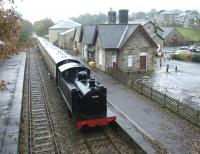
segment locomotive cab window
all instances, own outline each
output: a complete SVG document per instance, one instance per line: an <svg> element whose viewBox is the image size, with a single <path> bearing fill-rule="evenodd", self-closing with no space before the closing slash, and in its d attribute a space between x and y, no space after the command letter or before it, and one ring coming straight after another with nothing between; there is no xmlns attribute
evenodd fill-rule
<svg viewBox="0 0 200 154"><path fill-rule="evenodd" d="M72 71L68 70L64 72L63 71L62 75L65 81L67 82L71 82L72 81L71 78L71 72Z"/></svg>

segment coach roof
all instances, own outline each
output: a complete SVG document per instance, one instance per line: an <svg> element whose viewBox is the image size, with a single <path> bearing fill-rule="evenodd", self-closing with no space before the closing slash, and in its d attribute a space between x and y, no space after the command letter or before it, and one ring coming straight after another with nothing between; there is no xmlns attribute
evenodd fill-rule
<svg viewBox="0 0 200 154"><path fill-rule="evenodd" d="M53 60L55 64L57 64L62 61L69 60L76 61L72 56L66 53L61 49L55 46L47 40L43 38L39 37L38 38L38 39L46 51L52 59Z"/></svg>
<svg viewBox="0 0 200 154"><path fill-rule="evenodd" d="M83 68L88 69L88 68L82 65L75 63L67 63L65 64L64 64L59 67L58 68L60 72L64 72L66 70L73 68Z"/></svg>

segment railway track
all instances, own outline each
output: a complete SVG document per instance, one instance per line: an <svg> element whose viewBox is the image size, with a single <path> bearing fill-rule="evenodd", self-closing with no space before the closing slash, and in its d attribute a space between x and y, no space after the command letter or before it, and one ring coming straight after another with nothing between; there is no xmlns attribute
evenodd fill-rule
<svg viewBox="0 0 200 154"><path fill-rule="evenodd" d="M49 110L48 103L45 93L45 88L41 78L40 71L38 66L38 62L35 56L34 51L35 50L30 50L28 54L27 62L28 66L27 68L28 70L28 99L29 105L28 109L29 109L28 115L29 125L29 153L53 153L57 154L60 153L56 142L54 129Z"/></svg>
<svg viewBox="0 0 200 154"><path fill-rule="evenodd" d="M90 129L87 131L76 130L73 120L68 116L67 111L66 104L63 103L65 102L54 100L53 95L49 95L49 100L51 103L53 114L54 112L56 126L55 127L58 139L60 149L61 149L62 153L87 154L98 154L102 153L113 154L121 154L119 153L133 154L134 152L134 148L130 145L125 140L124 138L120 137L119 133L117 132L109 126L105 128ZM44 81L47 86L47 90L49 94L53 94L53 93L57 92L54 85L49 84L50 80L48 80L47 73L45 65L42 60L41 55L37 50L37 58L40 59L40 66L43 71L43 75L45 79ZM61 117L64 118L62 121Z"/></svg>
<svg viewBox="0 0 200 154"><path fill-rule="evenodd" d="M120 140L119 136L115 136L117 135L114 133L112 128L108 127L104 128L102 128L91 130L93 131L86 132L84 131L83 133L84 141L88 149L91 154L103 153L110 154L124 154L124 153L128 154L132 154L134 153L132 149L124 142Z"/></svg>

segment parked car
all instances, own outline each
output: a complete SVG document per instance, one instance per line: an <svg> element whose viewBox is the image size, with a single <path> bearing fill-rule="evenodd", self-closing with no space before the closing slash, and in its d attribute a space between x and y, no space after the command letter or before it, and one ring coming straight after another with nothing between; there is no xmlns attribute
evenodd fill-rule
<svg viewBox="0 0 200 154"><path fill-rule="evenodd" d="M200 47L199 45L196 49L196 52L200 53Z"/></svg>
<svg viewBox="0 0 200 154"><path fill-rule="evenodd" d="M179 50L190 50L188 46L183 46L179 48L181 49Z"/></svg>
<svg viewBox="0 0 200 154"><path fill-rule="evenodd" d="M176 49L175 54L176 55L183 53L190 54L191 52L188 46L184 46L180 47L177 51Z"/></svg>
<svg viewBox="0 0 200 154"><path fill-rule="evenodd" d="M196 52L196 50L197 46L195 45L191 45L190 44L189 49L191 52Z"/></svg>

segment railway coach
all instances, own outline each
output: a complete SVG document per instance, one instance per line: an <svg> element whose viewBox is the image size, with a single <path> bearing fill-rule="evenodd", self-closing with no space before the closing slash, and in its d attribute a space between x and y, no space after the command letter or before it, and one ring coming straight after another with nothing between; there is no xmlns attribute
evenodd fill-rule
<svg viewBox="0 0 200 154"><path fill-rule="evenodd" d="M40 51L43 56L45 63L46 63L50 73L54 80L57 85L57 83L58 67L66 63L71 62L80 63L80 62L76 60L71 56L59 48L55 46L47 40L43 38L39 37L38 36L37 41L38 47Z"/></svg>
<svg viewBox="0 0 200 154"><path fill-rule="evenodd" d="M43 38L38 37L37 40L38 47L42 54L49 70L58 87L58 88L68 107L68 111L75 122L77 128L81 128L85 126L94 127L98 125L103 126L107 125L111 122L116 120L116 116L113 115L108 112L107 105L107 89L103 86L101 82L97 80L90 70L72 57Z"/></svg>

